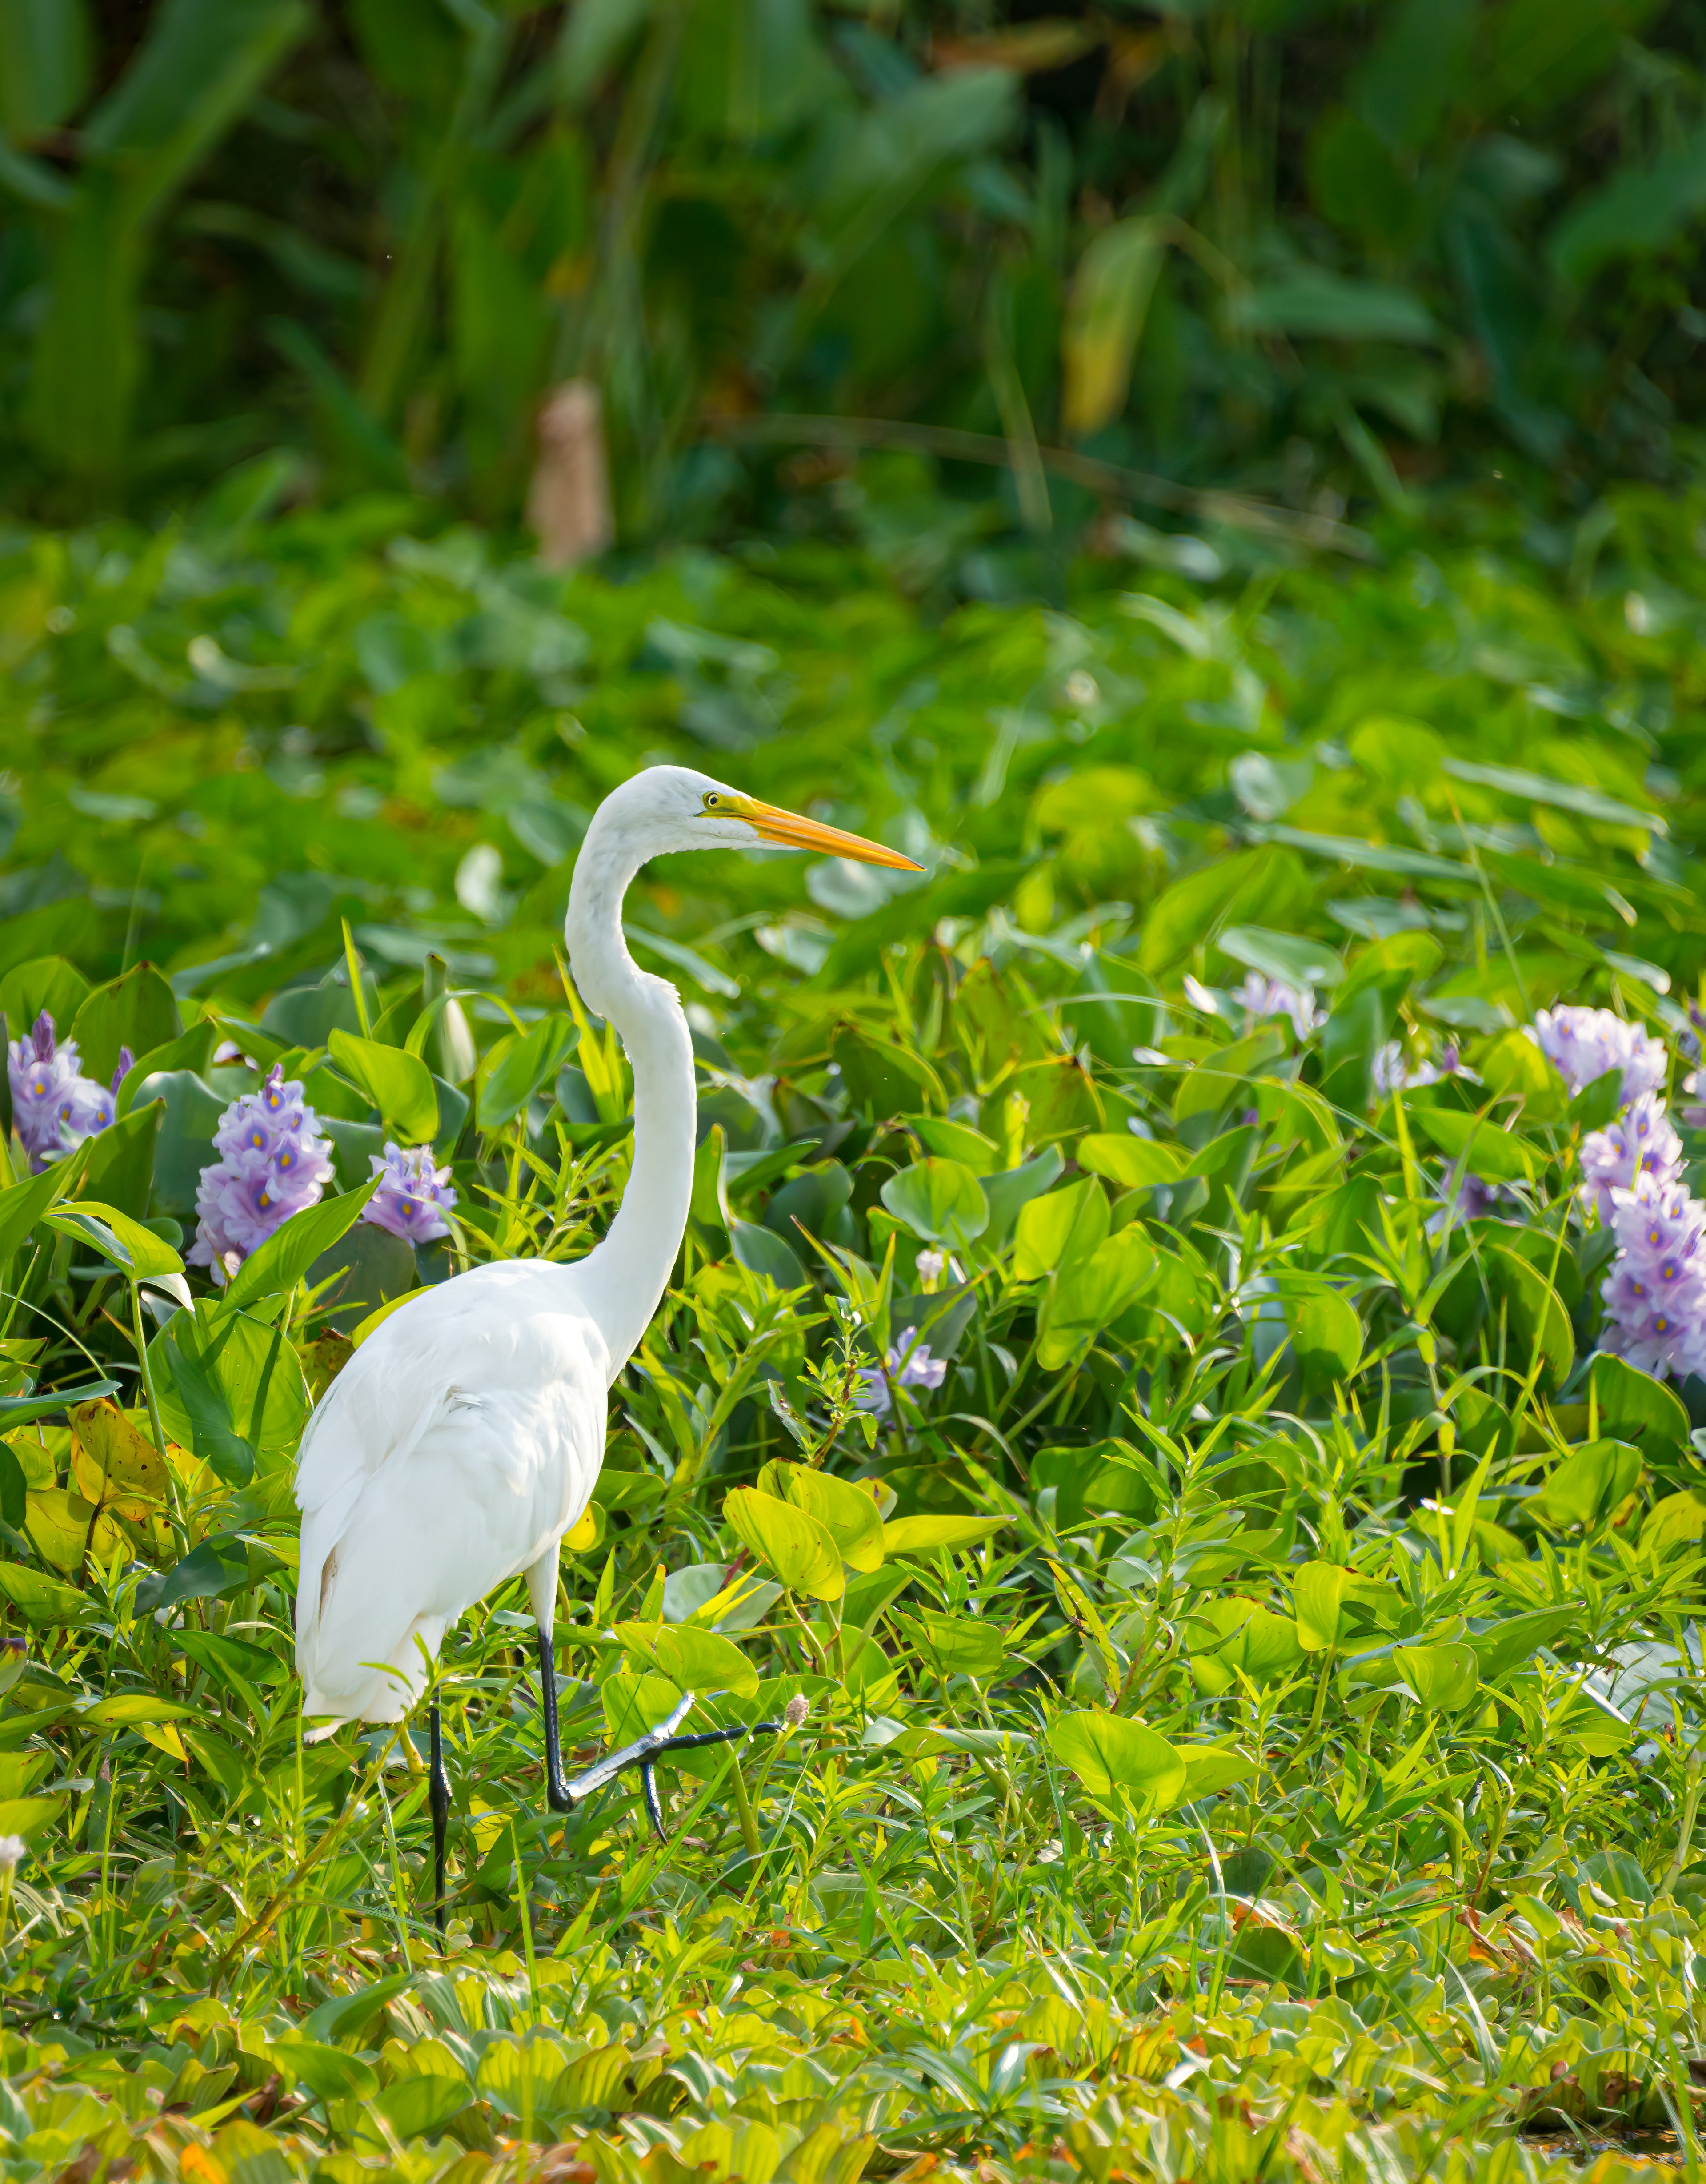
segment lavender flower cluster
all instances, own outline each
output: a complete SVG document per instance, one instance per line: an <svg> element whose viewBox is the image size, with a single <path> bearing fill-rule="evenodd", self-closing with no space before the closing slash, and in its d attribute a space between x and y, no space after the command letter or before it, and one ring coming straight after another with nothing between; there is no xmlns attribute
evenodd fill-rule
<svg viewBox="0 0 1706 2184"><path fill-rule="evenodd" d="M450 1233L443 1214L457 1204L457 1193L450 1185L450 1167L434 1168L431 1147L403 1149L387 1140L383 1156L370 1156L371 1173L385 1177L360 1217L415 1245L440 1240Z"/></svg>
<svg viewBox="0 0 1706 2184"><path fill-rule="evenodd" d="M275 1067L258 1091L241 1096L227 1108L215 1129L213 1143L220 1158L202 1170L197 1193L197 1233L187 1259L209 1268L220 1287L247 1256L273 1234L286 1218L319 1202L334 1172L330 1150L314 1111L307 1105L301 1082L284 1080L281 1067Z"/></svg>
<svg viewBox="0 0 1706 2184"><path fill-rule="evenodd" d="M292 1216L320 1202L334 1172L331 1150L300 1082L284 1080L281 1067L275 1067L258 1091L240 1096L223 1114L213 1139L220 1158L202 1171L197 1195L197 1234L188 1256L192 1262L208 1266L221 1287L243 1259ZM435 1169L430 1147L403 1149L387 1140L382 1156L370 1156L371 1171L383 1178L360 1217L412 1244L430 1243L450 1233L443 1214L457 1202L448 1168Z"/></svg>
<svg viewBox="0 0 1706 2184"><path fill-rule="evenodd" d="M1620 1112L1614 1121L1584 1139L1581 1155L1583 1194L1615 1237L1616 1256L1601 1291L1607 1314L1599 1346L1659 1378L1706 1373L1706 1212L1680 1180L1683 1148L1661 1096L1669 1063L1664 1044L1637 1025L1628 1024L1608 1011L1564 1007L1538 1012L1531 1034L1574 1094L1614 1072L1619 1078Z"/></svg>
<svg viewBox="0 0 1706 2184"><path fill-rule="evenodd" d="M123 1048L109 1087L81 1074L80 1050L73 1039L58 1039L52 1015L42 1011L28 1035L8 1045L8 1071L14 1126L34 1173L39 1173L114 1123L117 1091L135 1061L128 1047Z"/></svg>

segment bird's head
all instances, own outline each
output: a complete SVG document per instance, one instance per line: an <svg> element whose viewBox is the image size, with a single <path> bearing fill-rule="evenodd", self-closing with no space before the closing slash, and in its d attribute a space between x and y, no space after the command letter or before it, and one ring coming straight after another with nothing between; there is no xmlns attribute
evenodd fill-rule
<svg viewBox="0 0 1706 2184"><path fill-rule="evenodd" d="M768 804L692 769L659 765L644 770L614 791L599 809L597 823L618 835L636 860L697 849L776 846L799 849L905 871L921 870L913 859L880 844Z"/></svg>

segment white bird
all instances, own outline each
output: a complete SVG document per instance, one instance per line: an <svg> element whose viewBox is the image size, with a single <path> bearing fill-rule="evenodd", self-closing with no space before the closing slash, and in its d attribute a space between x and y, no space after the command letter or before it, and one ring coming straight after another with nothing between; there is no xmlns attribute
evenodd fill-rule
<svg viewBox="0 0 1706 2184"><path fill-rule="evenodd" d="M692 770L663 766L643 771L607 797L588 827L573 874L565 933L571 971L585 1004L616 1027L633 1070L635 1147L629 1183L605 1240L578 1263L508 1259L471 1268L399 1307L368 1337L320 1400L303 1440L295 1486L303 1520L296 1644L305 1715L325 1718L318 1736L351 1719L395 1724L417 1703L445 1631L474 1602L524 1574L539 1645L548 1803L564 1811L624 1765L642 1764L655 1819L648 1762L670 1746L678 1716L571 1784L562 1780L552 1641L560 1540L585 1510L603 1460L607 1391L642 1339L667 1286L686 1226L696 1148L696 1091L690 1032L675 987L636 967L624 943L621 913L626 888L650 857L687 850L780 844L912 871L914 861L881 845L765 805ZM449 1801L436 1702L431 1709L431 1794L438 1903L442 1915L444 1833Z"/></svg>

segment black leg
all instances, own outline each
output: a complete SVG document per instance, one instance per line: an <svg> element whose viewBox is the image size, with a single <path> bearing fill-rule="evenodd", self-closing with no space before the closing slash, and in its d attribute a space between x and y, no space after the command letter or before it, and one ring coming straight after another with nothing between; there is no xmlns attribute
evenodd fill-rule
<svg viewBox="0 0 1706 2184"><path fill-rule="evenodd" d="M664 1720L635 1741L607 1755L571 1780L563 1777L553 1653L549 1637L542 1630L538 1635L545 1750L547 1800L552 1811L571 1812L588 1796L630 1767L640 1767L647 1814L660 1841L668 1841L653 1763L672 1752L735 1741L755 1730L781 1733L782 1723L764 1722L719 1729L686 1736L675 1734L693 1706L694 1694L687 1692Z"/></svg>
<svg viewBox="0 0 1706 2184"><path fill-rule="evenodd" d="M550 1636L542 1630L537 1633L541 1675L542 1702L544 1730L547 1801L553 1812L565 1813L573 1811L576 1800L564 1780L561 1763L558 1701L553 1646Z"/></svg>
<svg viewBox="0 0 1706 2184"><path fill-rule="evenodd" d="M451 1791L444 1764L440 1706L435 1697L430 1710L431 1743L429 1799L433 1825L435 1892L435 1922L442 1942L445 1929L446 1857L447 1824L451 1807Z"/></svg>
<svg viewBox="0 0 1706 2184"><path fill-rule="evenodd" d="M667 1844L668 1839L653 1766L649 1759L642 1763L641 1770L644 1799L648 1816L659 1842Z"/></svg>

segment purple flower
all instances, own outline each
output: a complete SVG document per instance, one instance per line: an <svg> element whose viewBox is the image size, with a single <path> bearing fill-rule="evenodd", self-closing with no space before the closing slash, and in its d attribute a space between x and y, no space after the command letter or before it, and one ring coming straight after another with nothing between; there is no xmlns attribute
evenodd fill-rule
<svg viewBox="0 0 1706 2184"><path fill-rule="evenodd" d="M1690 1128L1706 1130L1706 1071L1692 1072L1684 1078L1682 1089L1685 1093L1693 1096L1693 1104L1678 1110L1681 1119Z"/></svg>
<svg viewBox="0 0 1706 2184"><path fill-rule="evenodd" d="M1706 1212L1681 1184L1642 1172L1629 1190L1613 1189L1612 1224L1620 1249L1601 1293L1608 1313L1599 1346L1623 1357L1639 1369L1661 1378L1706 1372Z"/></svg>
<svg viewBox="0 0 1706 2184"><path fill-rule="evenodd" d="M434 1169L431 1148L423 1146L403 1150L387 1140L383 1158L370 1156L372 1173L385 1178L359 1217L414 1245L433 1241L451 1233L442 1212L456 1206L458 1195L449 1184L450 1167Z"/></svg>
<svg viewBox="0 0 1706 2184"><path fill-rule="evenodd" d="M1242 1007L1252 1024L1274 1015L1288 1017L1299 1039L1306 1039L1325 1021L1325 1012L1316 1006L1312 992L1296 989L1280 981L1267 979L1253 970L1248 972L1242 987L1231 997Z"/></svg>
<svg viewBox="0 0 1706 2184"><path fill-rule="evenodd" d="M1606 1010L1569 1006L1538 1011L1531 1034L1575 1094L1614 1069L1621 1072L1621 1105L1626 1107L1643 1093L1659 1093L1664 1083L1669 1061L1664 1045L1638 1025L1628 1023Z"/></svg>
<svg viewBox="0 0 1706 2184"><path fill-rule="evenodd" d="M27 1035L8 1045L8 1069L15 1128L36 1173L114 1122L117 1089L133 1060L128 1049L121 1049L119 1068L109 1090L81 1073L79 1048L72 1039L57 1039L53 1018L43 1011Z"/></svg>
<svg viewBox="0 0 1706 2184"><path fill-rule="evenodd" d="M1509 1195L1497 1185L1490 1185L1474 1173L1461 1173L1453 1167L1447 1178L1445 1190L1450 1194L1447 1203L1429 1218L1425 1227L1431 1238L1466 1222L1490 1217L1502 1217L1511 1205Z"/></svg>
<svg viewBox="0 0 1706 2184"><path fill-rule="evenodd" d="M1645 1173L1665 1185L1675 1181L1682 1157L1682 1145L1661 1103L1650 1091L1639 1095L1620 1120L1589 1134L1582 1143L1581 1162L1584 1190L1593 1197L1602 1223L1613 1218L1614 1192L1631 1190L1638 1176Z"/></svg>
<svg viewBox="0 0 1706 2184"><path fill-rule="evenodd" d="M896 1345L887 1351L884 1370L873 1367L862 1368L853 1401L854 1407L878 1417L887 1417L892 1408L892 1385L916 1386L934 1390L942 1384L947 1368L947 1360L932 1358L928 1345L914 1337L903 1349Z"/></svg>
<svg viewBox="0 0 1706 2184"><path fill-rule="evenodd" d="M220 1286L247 1255L273 1234L288 1217L318 1202L333 1174L332 1162L315 1113L305 1103L301 1083L283 1081L281 1067L275 1067L259 1090L240 1097L222 1115L213 1139L220 1159L203 1169L197 1193L197 1235L187 1257L192 1262L208 1266Z"/></svg>

